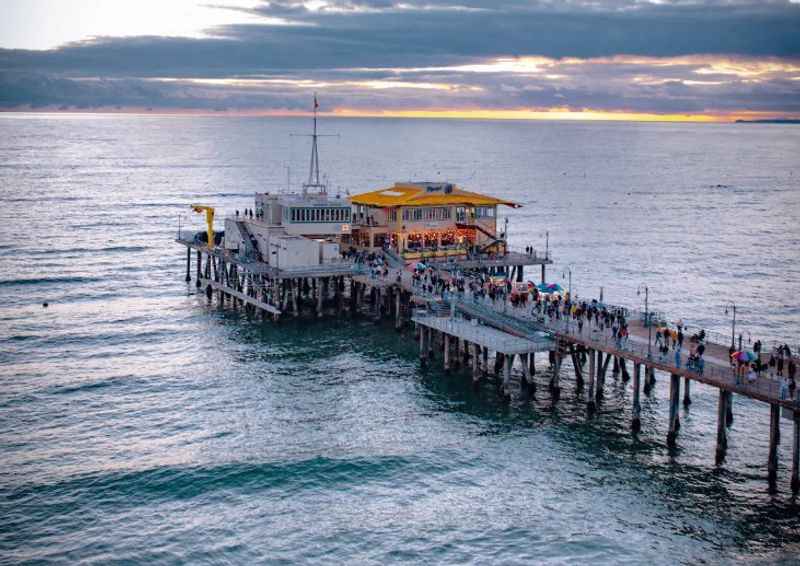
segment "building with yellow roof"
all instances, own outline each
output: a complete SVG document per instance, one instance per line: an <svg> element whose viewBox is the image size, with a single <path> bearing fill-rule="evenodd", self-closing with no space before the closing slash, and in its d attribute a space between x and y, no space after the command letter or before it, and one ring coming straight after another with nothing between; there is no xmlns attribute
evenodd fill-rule
<svg viewBox="0 0 800 566"><path fill-rule="evenodd" d="M360 248L390 248L407 258L465 254L469 251L502 251L506 249L505 236L497 233L497 206L502 205L514 207L521 206L513 202L464 190L451 183L435 182L408 182L396 184L389 188L372 191L349 197L353 208L351 232L351 242Z"/></svg>

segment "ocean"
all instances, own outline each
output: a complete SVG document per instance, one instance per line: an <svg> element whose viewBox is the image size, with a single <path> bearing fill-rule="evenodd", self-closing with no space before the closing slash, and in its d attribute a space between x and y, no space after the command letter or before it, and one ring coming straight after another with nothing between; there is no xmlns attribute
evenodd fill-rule
<svg viewBox="0 0 800 566"><path fill-rule="evenodd" d="M0 564L155 563L387 564L392 563L556 564L799 563L800 507L789 491L791 422L783 420L777 494L767 490L768 406L736 396L727 461L714 466L717 390L694 384L691 408L682 409L677 451L667 449L668 380L661 377L651 397L643 397L641 435L630 434L631 387L609 378L604 402L592 420L565 370L560 402L552 404L542 373L536 399L499 400L491 379L475 392L467 375L420 368L413 337L368 320L256 322L230 309L220 309L184 282L185 250L173 242L179 227L203 229L203 218L190 212L189 203L213 204L222 212L251 207L253 192L297 188L307 174L308 146L309 119L166 116L2 114L0 129ZM746 343L759 339L800 344L800 128L791 125L323 119L320 156L331 192L345 196L411 179L444 180L521 203L523 208L504 211L512 247L549 248L555 260L547 279L566 286L570 268L575 293L640 308L639 287L649 286L651 308L729 337L728 300L737 304L737 328Z"/></svg>

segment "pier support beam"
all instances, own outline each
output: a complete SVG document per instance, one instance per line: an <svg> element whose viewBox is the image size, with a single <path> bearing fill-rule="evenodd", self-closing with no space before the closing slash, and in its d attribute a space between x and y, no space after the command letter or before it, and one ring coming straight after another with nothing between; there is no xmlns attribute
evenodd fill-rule
<svg viewBox="0 0 800 566"><path fill-rule="evenodd" d="M589 364L587 399L587 413L590 415L594 414L596 409L595 392L596 366L596 352L593 350L588 350Z"/></svg>
<svg viewBox="0 0 800 566"><path fill-rule="evenodd" d="M729 392L728 395L728 399L726 405L726 423L728 427L732 426L734 420L733 415L732 409L733 399L733 393Z"/></svg>
<svg viewBox="0 0 800 566"><path fill-rule="evenodd" d="M477 386L480 380L481 375L480 366L481 347L477 344L472 344L472 380L473 384Z"/></svg>
<svg viewBox="0 0 800 566"><path fill-rule="evenodd" d="M402 327L402 318L401 303L402 289L398 288L395 294L395 329L399 331Z"/></svg>
<svg viewBox="0 0 800 566"><path fill-rule="evenodd" d="M550 382L550 386L553 402L557 402L560 398L560 375L562 360L562 355L560 349L555 352L554 360L553 373Z"/></svg>
<svg viewBox="0 0 800 566"><path fill-rule="evenodd" d="M201 263L202 255L200 251L197 251L196 262L196 287L199 288L201 287Z"/></svg>
<svg viewBox="0 0 800 566"><path fill-rule="evenodd" d="M422 325L419 325L419 354L421 365L424 368L426 365L427 348L426 343L426 327Z"/></svg>
<svg viewBox="0 0 800 566"><path fill-rule="evenodd" d="M630 375L628 369L626 358L620 357L619 362L621 370L622 379L626 382L630 380Z"/></svg>
<svg viewBox="0 0 800 566"><path fill-rule="evenodd" d="M720 388L718 401L717 430L716 457L715 458L716 464L719 465L724 461L727 449L727 431L726 422L727 406L730 393Z"/></svg>
<svg viewBox="0 0 800 566"><path fill-rule="evenodd" d="M501 392L503 396L506 400L510 400L511 396L510 388L511 378L511 373L514 361L514 357L513 353L512 355L506 355L504 361L503 380L502 385Z"/></svg>
<svg viewBox="0 0 800 566"><path fill-rule="evenodd" d="M640 363L634 363L633 384L633 396L632 419L631 427L633 432L636 433L640 432L641 428L641 408L640 399L641 365Z"/></svg>
<svg viewBox="0 0 800 566"><path fill-rule="evenodd" d="M793 418L793 447L792 464L791 487L793 494L797 495L800 490L800 412L796 411L795 410Z"/></svg>
<svg viewBox="0 0 800 566"><path fill-rule="evenodd" d="M316 287L316 296L317 300L316 309L316 314L318 318L322 318L323 314L323 289L321 284L317 282Z"/></svg>
<svg viewBox="0 0 800 566"><path fill-rule="evenodd" d="M187 246L186 270L185 282L190 282L191 280L191 248Z"/></svg>
<svg viewBox="0 0 800 566"><path fill-rule="evenodd" d="M580 361L580 354L573 346L570 353L575 375L576 381L576 387L577 391L581 391L584 387L584 383L582 367Z"/></svg>
<svg viewBox="0 0 800 566"><path fill-rule="evenodd" d="M532 354L520 354L520 362L522 369L521 389L527 387L531 381L530 377L529 356Z"/></svg>
<svg viewBox="0 0 800 566"><path fill-rule="evenodd" d="M595 397L598 404L602 400L604 387L605 375L610 355L607 355L604 362L603 351L597 351L597 378L595 386Z"/></svg>
<svg viewBox="0 0 800 566"><path fill-rule="evenodd" d="M690 384L691 380L688 378L684 378L684 389L683 404L685 408L688 408L691 404L690 388Z"/></svg>
<svg viewBox="0 0 800 566"><path fill-rule="evenodd" d="M774 403L770 405L770 431L769 444L768 467L768 481L771 491L775 489L777 479L778 459L779 430L780 422L780 406Z"/></svg>
<svg viewBox="0 0 800 566"><path fill-rule="evenodd" d="M672 448L676 446L677 433L680 428L678 407L680 394L680 376L675 374L671 374L670 379L670 402L669 425L669 429L667 439L668 446Z"/></svg>
<svg viewBox="0 0 800 566"><path fill-rule="evenodd" d="M645 365L644 377L644 381L643 390L645 395L649 395L651 392L654 382L655 381L651 379L653 368Z"/></svg>
<svg viewBox="0 0 800 566"><path fill-rule="evenodd" d="M482 347L481 371L484 376L488 375L489 371L488 364L488 351L489 353L488 347Z"/></svg>
<svg viewBox="0 0 800 566"><path fill-rule="evenodd" d="M499 352L495 352L494 370L494 374L499 375L504 363L503 354Z"/></svg>
<svg viewBox="0 0 800 566"><path fill-rule="evenodd" d="M443 337L443 367L445 372L448 373L450 372L450 335L445 333Z"/></svg>

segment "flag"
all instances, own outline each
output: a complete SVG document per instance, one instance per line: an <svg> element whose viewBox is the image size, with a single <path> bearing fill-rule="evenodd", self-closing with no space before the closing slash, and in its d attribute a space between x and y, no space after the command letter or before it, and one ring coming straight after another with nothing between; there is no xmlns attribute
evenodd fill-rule
<svg viewBox="0 0 800 566"><path fill-rule="evenodd" d="M316 94L314 94L314 108L316 111L319 107L319 105L318 103Z"/></svg>

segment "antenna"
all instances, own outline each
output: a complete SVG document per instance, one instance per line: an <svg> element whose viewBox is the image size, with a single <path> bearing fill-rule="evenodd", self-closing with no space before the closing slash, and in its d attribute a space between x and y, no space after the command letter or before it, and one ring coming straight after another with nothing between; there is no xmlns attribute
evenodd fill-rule
<svg viewBox="0 0 800 566"><path fill-rule="evenodd" d="M327 190L326 183L320 183L318 147L318 137L339 137L339 134L317 134L317 116L319 105L316 93L315 91L313 102L313 133L307 137L312 137L312 143L310 160L308 181L302 185L303 195L306 196L308 188L317 188L320 194L327 194ZM293 136L300 134L292 134Z"/></svg>
<svg viewBox="0 0 800 566"><path fill-rule="evenodd" d="M287 175L287 186L286 190L287 194L292 192L291 191L291 167L288 163L286 167Z"/></svg>

